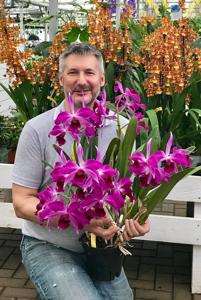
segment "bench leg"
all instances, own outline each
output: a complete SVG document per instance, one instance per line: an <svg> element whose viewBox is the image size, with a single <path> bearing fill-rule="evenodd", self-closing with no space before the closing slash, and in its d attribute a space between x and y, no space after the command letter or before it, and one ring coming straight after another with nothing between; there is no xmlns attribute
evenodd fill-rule
<svg viewBox="0 0 201 300"><path fill-rule="evenodd" d="M195 293L200 293L201 295L201 246L193 246L192 269L192 281L191 286L193 295Z"/></svg>
<svg viewBox="0 0 201 300"><path fill-rule="evenodd" d="M192 281L191 283L192 293L197 293L201 294L201 246L194 245L193 247L192 260ZM194 203L194 217L196 218L200 218L201 216L201 204L199 203ZM200 230L201 232L201 227Z"/></svg>

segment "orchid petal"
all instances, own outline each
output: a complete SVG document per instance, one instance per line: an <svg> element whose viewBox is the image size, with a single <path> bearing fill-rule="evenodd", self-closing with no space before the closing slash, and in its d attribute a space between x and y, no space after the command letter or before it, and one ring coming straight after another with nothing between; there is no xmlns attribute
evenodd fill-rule
<svg viewBox="0 0 201 300"><path fill-rule="evenodd" d="M84 163L83 156L83 149L81 144L79 144L77 148L77 155L79 164L81 167Z"/></svg>
<svg viewBox="0 0 201 300"><path fill-rule="evenodd" d="M173 136L172 132L170 132L170 136L168 142L167 141L166 151L165 152L167 156L168 154L169 156L170 152L173 142Z"/></svg>
<svg viewBox="0 0 201 300"><path fill-rule="evenodd" d="M70 110L70 111L73 115L75 111L74 110L74 105L72 97L70 93L69 94L66 100L68 102Z"/></svg>
<svg viewBox="0 0 201 300"><path fill-rule="evenodd" d="M150 155L151 149L151 145L152 139L151 137L147 143L146 148L146 159L148 159Z"/></svg>

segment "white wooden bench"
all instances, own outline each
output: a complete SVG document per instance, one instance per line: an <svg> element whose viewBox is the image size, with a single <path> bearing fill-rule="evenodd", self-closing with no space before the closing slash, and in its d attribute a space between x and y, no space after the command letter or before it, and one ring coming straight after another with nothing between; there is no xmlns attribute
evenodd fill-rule
<svg viewBox="0 0 201 300"><path fill-rule="evenodd" d="M192 265L192 293L201 293L201 177L197 176L189 176L178 183L169 195L166 200L182 202L194 202L194 217L191 218L187 217L160 215L150 215L151 229L150 233L143 237L143 240L167 242L175 243L188 244L193 246ZM16 217L11 203L0 202L0 227L21 228L21 220ZM0 164L0 188L9 189L11 188L11 174L13 165L7 164Z"/></svg>

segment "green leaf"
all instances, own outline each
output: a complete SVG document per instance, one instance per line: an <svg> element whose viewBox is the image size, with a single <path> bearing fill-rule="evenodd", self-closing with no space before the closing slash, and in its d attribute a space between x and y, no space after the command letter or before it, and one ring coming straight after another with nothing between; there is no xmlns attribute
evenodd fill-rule
<svg viewBox="0 0 201 300"><path fill-rule="evenodd" d="M98 139L98 137L91 137L88 145L88 159L96 159L97 155Z"/></svg>
<svg viewBox="0 0 201 300"><path fill-rule="evenodd" d="M83 157L84 155L83 159L86 160L88 159L88 150L89 146L88 148L88 143L86 139L86 137L82 136L81 139L80 143L81 143L83 150ZM76 144L75 141L74 144ZM74 152L76 153L75 150Z"/></svg>
<svg viewBox="0 0 201 300"><path fill-rule="evenodd" d="M25 80L20 86L15 89L18 89L23 94L25 103L26 103L27 110L30 117L30 118L34 117L34 112L33 95L33 87L30 81L29 80Z"/></svg>
<svg viewBox="0 0 201 300"><path fill-rule="evenodd" d="M189 111L193 111L197 113L200 118L201 116L201 109L200 109L193 108L189 110Z"/></svg>
<svg viewBox="0 0 201 300"><path fill-rule="evenodd" d="M116 72L115 67L116 69L115 65L116 66L114 62L110 62L107 67L106 70L105 74L106 76L106 89L107 95L110 101L113 100L114 100L114 85L116 77Z"/></svg>
<svg viewBox="0 0 201 300"><path fill-rule="evenodd" d="M70 160L70 158L64 150L59 146L55 144L53 144L53 147L55 150L59 155L63 154L66 159L66 160Z"/></svg>
<svg viewBox="0 0 201 300"><path fill-rule="evenodd" d="M51 102L47 97L51 95L53 93L53 89L51 86L50 82L46 81L42 86L38 83L36 83L33 87L33 91L35 95L36 101L37 99L37 104L35 108L35 115L38 115L52 108L52 106Z"/></svg>
<svg viewBox="0 0 201 300"><path fill-rule="evenodd" d="M192 98L191 103L192 107L195 108L201 108L201 100L200 87L199 83L194 83L196 84L192 84L190 88Z"/></svg>
<svg viewBox="0 0 201 300"><path fill-rule="evenodd" d="M14 89L10 86L8 88L2 84L0 83L1 86L12 99L16 105L18 111L22 114L23 118L24 123L25 122L34 116L33 113L32 91L32 87L31 83L28 80L26 81L25 81L19 86Z"/></svg>
<svg viewBox="0 0 201 300"><path fill-rule="evenodd" d="M80 31L80 35L79 38L81 42L88 42L89 38L89 34L87 28L84 28L84 29Z"/></svg>
<svg viewBox="0 0 201 300"><path fill-rule="evenodd" d="M115 163L116 161L117 155L119 152L120 142L121 142L119 138L115 137L110 143L108 147L105 155L104 164L108 164L113 167L115 167Z"/></svg>
<svg viewBox="0 0 201 300"><path fill-rule="evenodd" d="M35 55L41 55L45 57L47 57L49 54L49 49L52 43L53 42L48 41L44 41L34 47L34 51Z"/></svg>
<svg viewBox="0 0 201 300"><path fill-rule="evenodd" d="M54 167L49 163L45 160L42 160L42 164L43 162L45 166L49 166L51 168L49 169L54 169Z"/></svg>
<svg viewBox="0 0 201 300"><path fill-rule="evenodd" d="M73 27L71 30L66 36L67 41L71 43L77 41L78 38L80 33L81 32L80 27Z"/></svg>
<svg viewBox="0 0 201 300"><path fill-rule="evenodd" d="M195 122L197 126L201 129L201 124L198 119L195 113L195 112L200 111L200 110L197 109L198 110L196 111L196 109L191 109L190 111L189 109L189 114L191 115ZM199 114L200 116L200 113Z"/></svg>
<svg viewBox="0 0 201 300"><path fill-rule="evenodd" d="M198 167L185 169L181 171L176 174L173 175L171 179L167 182L162 183L161 185L154 189L149 193L148 194L143 202L143 207L147 208L146 209L146 212L139 217L139 221L142 225L146 219L147 219L149 215L161 201L163 201L178 182L186 176L191 175L201 170L201 166ZM136 207L133 207L132 211L130 213L130 218L134 217L136 211Z"/></svg>
<svg viewBox="0 0 201 300"><path fill-rule="evenodd" d="M185 109L185 101L187 93L187 89L183 89L185 90L181 93L179 94L173 94L172 97L172 102L173 108L171 116L170 131L172 131L172 132L179 126L182 115L184 113Z"/></svg>
<svg viewBox="0 0 201 300"><path fill-rule="evenodd" d="M117 162L118 167L117 167L120 173L120 177L122 178L126 176L128 172L128 159L130 156L132 152L134 144L136 137L136 130L137 120L133 118L133 119L130 120L128 125L127 128L126 133L122 142L121 145L118 158L118 164Z"/></svg>
<svg viewBox="0 0 201 300"><path fill-rule="evenodd" d="M133 181L132 188L133 194L134 196L135 194L136 200L138 196L140 191L140 182L139 177L136 176Z"/></svg>
<svg viewBox="0 0 201 300"><path fill-rule="evenodd" d="M149 119L151 126L153 132L151 133L152 141L152 151L154 147L154 149L158 149L161 143L161 140L159 126L157 114L154 109L149 109L151 110L147 110L146 113Z"/></svg>

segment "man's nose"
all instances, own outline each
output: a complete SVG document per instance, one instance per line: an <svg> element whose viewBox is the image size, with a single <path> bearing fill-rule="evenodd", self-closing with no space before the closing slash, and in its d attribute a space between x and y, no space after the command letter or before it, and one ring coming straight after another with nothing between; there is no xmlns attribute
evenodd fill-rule
<svg viewBox="0 0 201 300"><path fill-rule="evenodd" d="M86 81L87 83L86 77L84 73L80 73L78 79L78 83L81 85L86 84Z"/></svg>

